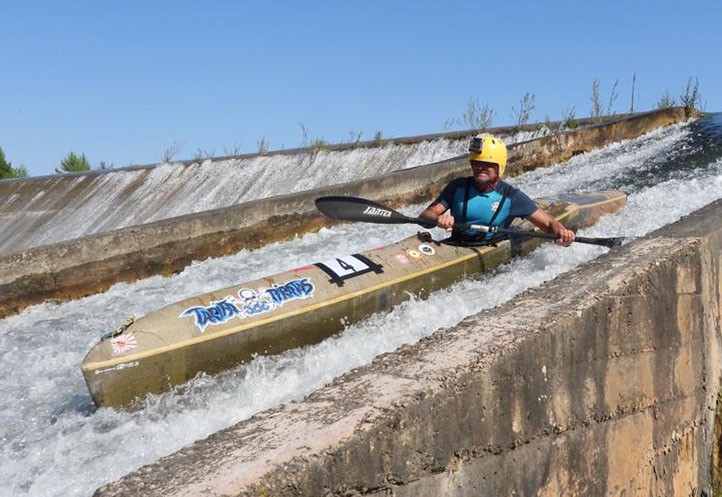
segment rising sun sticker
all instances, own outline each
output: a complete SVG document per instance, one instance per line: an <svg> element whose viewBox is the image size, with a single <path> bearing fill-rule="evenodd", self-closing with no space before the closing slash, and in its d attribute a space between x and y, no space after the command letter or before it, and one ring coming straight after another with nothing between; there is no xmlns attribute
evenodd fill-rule
<svg viewBox="0 0 722 497"><path fill-rule="evenodd" d="M137 347L138 345L137 341L132 332L128 332L115 337L110 340L113 350L115 354L122 354L127 352Z"/></svg>

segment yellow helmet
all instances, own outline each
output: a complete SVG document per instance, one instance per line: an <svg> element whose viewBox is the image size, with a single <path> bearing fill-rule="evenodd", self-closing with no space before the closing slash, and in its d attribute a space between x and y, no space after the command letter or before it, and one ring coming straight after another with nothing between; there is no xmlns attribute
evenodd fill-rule
<svg viewBox="0 0 722 497"><path fill-rule="evenodd" d="M503 142L497 138L489 135L477 135L471 139L469 147L469 161L480 161L494 163L498 165L498 170L499 178L503 176L507 162L507 149Z"/></svg>

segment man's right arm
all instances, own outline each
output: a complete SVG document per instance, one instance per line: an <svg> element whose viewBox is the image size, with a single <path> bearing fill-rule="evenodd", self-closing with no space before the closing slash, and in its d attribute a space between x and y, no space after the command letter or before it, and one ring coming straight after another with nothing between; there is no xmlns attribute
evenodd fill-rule
<svg viewBox="0 0 722 497"><path fill-rule="evenodd" d="M438 201L435 201L420 214L420 218L427 219L439 227L447 230L451 229L454 223L454 218L450 215L443 214L448 210L444 204Z"/></svg>
<svg viewBox="0 0 722 497"><path fill-rule="evenodd" d="M447 184L437 199L428 206L420 215L421 218L428 219L437 226L447 230L451 230L454 223L454 218L449 214L445 214L449 209L459 182L462 179L457 179Z"/></svg>

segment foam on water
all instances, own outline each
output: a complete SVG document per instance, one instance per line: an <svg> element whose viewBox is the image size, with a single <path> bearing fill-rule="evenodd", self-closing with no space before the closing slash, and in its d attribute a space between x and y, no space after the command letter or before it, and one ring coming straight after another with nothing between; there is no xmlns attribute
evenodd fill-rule
<svg viewBox="0 0 722 497"><path fill-rule="evenodd" d="M405 343L412 344L440 328L453 326L467 316L500 303L605 252L604 248L579 244L566 248L548 245L481 278L460 283L449 290L434 293L427 301L413 300L348 328L343 334L319 344L272 357L258 357L249 364L215 377L201 377L169 393L149 398L143 409L131 413L93 408L79 368L85 354L103 331L108 331L131 314L141 315L183 298L335 256L361 251L395 241L418 231L416 226L378 226L355 224L326 229L292 241L193 265L175 277L154 277L134 284L119 284L102 294L63 304L42 304L0 322L0 374L3 378L0 405L0 496L88 496L98 487L183 446L270 407L303 397L337 376ZM569 163L512 180L534 196L622 186L629 194L628 207L616 215L607 217L584 234L595 236L640 236L668 223L722 196L722 162L718 159L699 166L689 178L664 176L656 183L636 181L639 170L652 170L658 162L668 160L689 138L689 127L678 126L572 159ZM404 209L417 214L423 205Z"/></svg>

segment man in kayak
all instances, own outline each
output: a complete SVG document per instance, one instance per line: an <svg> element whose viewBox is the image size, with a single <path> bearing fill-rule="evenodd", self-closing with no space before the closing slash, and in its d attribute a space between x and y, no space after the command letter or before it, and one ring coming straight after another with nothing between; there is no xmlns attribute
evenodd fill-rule
<svg viewBox="0 0 722 497"><path fill-rule="evenodd" d="M469 244L481 243L493 240L494 234L454 228L454 223L477 224L507 228L515 218L525 218L545 232L555 234L557 244L568 246L574 241L574 232L566 228L550 215L541 209L522 191L501 180L507 163L507 148L500 139L487 135L479 135L472 138L469 149L469 158L473 176L454 179L446 186L438 198L423 211L420 216L433 222L439 227L452 231L452 239L460 243Z"/></svg>

